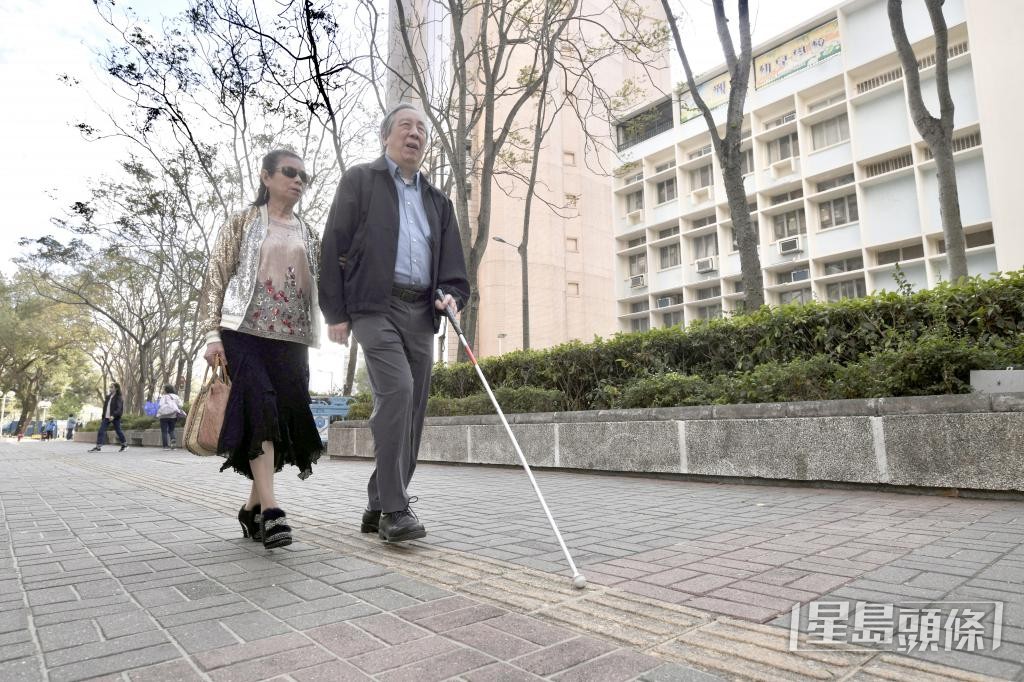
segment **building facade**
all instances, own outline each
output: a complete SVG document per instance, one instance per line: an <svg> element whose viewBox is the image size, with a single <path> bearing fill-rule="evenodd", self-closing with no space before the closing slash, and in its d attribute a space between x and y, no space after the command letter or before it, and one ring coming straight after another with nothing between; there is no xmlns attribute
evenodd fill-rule
<svg viewBox="0 0 1024 682"><path fill-rule="evenodd" d="M813 300L832 301L897 287L897 268L915 289L929 288L948 277L939 208L935 163L911 120L903 76L889 29L885 0L851 0L756 48L743 124L745 181L752 221L757 230L766 302L775 305ZM706 124L685 91L650 103L618 124L618 165L613 193L618 330L631 332L718 317L743 309L739 255L733 237L723 180ZM1015 46L1021 44L1024 4L1002 0L946 0L944 11L949 31L949 82L955 105L954 153L970 274L985 274L1024 267L1024 235L1012 210L1017 190L1014 167L1024 151L1018 119L1024 105ZM938 113L934 73L934 37L923 2L904 2L906 28L919 60L924 98L931 112ZM717 125L724 124L728 79L724 65L697 78L698 90L713 109Z"/></svg>

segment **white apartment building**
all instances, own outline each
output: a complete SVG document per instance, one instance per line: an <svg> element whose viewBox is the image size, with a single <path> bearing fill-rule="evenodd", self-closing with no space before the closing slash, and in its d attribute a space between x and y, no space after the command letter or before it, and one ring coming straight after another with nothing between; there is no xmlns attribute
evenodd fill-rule
<svg viewBox="0 0 1024 682"><path fill-rule="evenodd" d="M885 0L850 0L756 48L743 125L748 200L760 238L760 256L767 303L833 301L881 289L896 290L896 263L917 290L948 278L940 217L935 164L911 121L902 72L889 29ZM635 331L718 317L742 307L739 252L735 249L721 171L704 121L685 91L647 105L618 124L619 163L613 200L619 330ZM949 79L955 106L955 160L970 274L980 274L1024 268L1024 233L1018 213L1024 145L1020 120L1024 107L1019 47L1024 37L1024 3L1016 0L947 0L943 8L949 28ZM923 1L904 2L907 31L919 60L926 104L936 116L933 32ZM724 65L697 78L698 88L723 125L728 78Z"/></svg>

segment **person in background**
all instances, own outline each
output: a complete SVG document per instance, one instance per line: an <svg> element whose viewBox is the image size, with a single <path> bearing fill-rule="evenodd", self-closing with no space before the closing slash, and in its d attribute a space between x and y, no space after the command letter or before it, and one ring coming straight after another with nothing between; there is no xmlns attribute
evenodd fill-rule
<svg viewBox="0 0 1024 682"><path fill-rule="evenodd" d="M300 480L309 476L324 447L310 410L308 348L319 344L316 289L319 254L319 237L293 212L310 180L301 158L293 152L279 148L263 157L258 194L252 206L229 219L221 229L212 251L200 303L201 327L208 341L204 357L211 366L225 362L232 383L217 450L227 459L221 469L232 468L253 481L248 499L237 515L243 534L271 549L292 543L292 531L274 493L274 474L288 464L298 467Z"/></svg>
<svg viewBox="0 0 1024 682"><path fill-rule="evenodd" d="M112 425L120 443L119 453L128 449L126 438L121 428L121 420L123 412L123 399L119 383L114 382L109 393L105 398L102 419L97 435L96 447L91 448L88 452L99 452L106 441L106 431Z"/></svg>
<svg viewBox="0 0 1024 682"><path fill-rule="evenodd" d="M176 449L175 428L178 418L185 415L182 406L182 400L176 393L173 385L165 384L163 393L158 400L156 416L160 420L162 444L163 449Z"/></svg>
<svg viewBox="0 0 1024 682"><path fill-rule="evenodd" d="M73 414L68 416L66 427L66 439L69 441L73 440L74 432L77 426L77 422Z"/></svg>

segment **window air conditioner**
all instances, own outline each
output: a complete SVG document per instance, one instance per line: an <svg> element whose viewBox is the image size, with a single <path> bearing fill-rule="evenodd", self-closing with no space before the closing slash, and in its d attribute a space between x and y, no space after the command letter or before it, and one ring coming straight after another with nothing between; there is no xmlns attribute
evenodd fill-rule
<svg viewBox="0 0 1024 682"><path fill-rule="evenodd" d="M628 213L627 217L631 225L632 224L638 224L643 222L644 218L643 209L638 209Z"/></svg>
<svg viewBox="0 0 1024 682"><path fill-rule="evenodd" d="M788 255L802 252L800 236L779 240L778 243L778 248L780 255Z"/></svg>
<svg viewBox="0 0 1024 682"><path fill-rule="evenodd" d="M646 287L646 274L638 274L630 277L630 288L634 289Z"/></svg>
<svg viewBox="0 0 1024 682"><path fill-rule="evenodd" d="M790 282L796 282L804 281L809 279L809 270L808 268L791 271L790 276Z"/></svg>
<svg viewBox="0 0 1024 682"><path fill-rule="evenodd" d="M714 256L697 259L695 263L696 271L699 273L713 272L717 269L716 264L716 260Z"/></svg>
<svg viewBox="0 0 1024 682"><path fill-rule="evenodd" d="M662 308L670 306L674 303L672 297L661 297L657 299L657 308Z"/></svg>

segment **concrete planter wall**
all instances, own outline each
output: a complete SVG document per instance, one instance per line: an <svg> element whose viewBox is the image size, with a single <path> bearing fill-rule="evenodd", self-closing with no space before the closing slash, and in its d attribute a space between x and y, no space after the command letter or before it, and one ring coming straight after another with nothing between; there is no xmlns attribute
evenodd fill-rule
<svg viewBox="0 0 1024 682"><path fill-rule="evenodd" d="M123 430L129 446L138 446L161 447L162 443L161 432L159 428L142 430L128 429ZM95 443L97 431L76 431L73 438L75 442ZM112 428L107 430L107 445L117 445L117 437ZM183 436L183 426L179 425L174 432L178 442L178 447L182 447L181 440Z"/></svg>
<svg viewBox="0 0 1024 682"><path fill-rule="evenodd" d="M530 466L613 471L662 473L806 481L826 481L1024 492L1024 393L991 395L967 395L582 412L508 415L509 421ZM503 464L519 463L497 416L427 418L419 457L421 461ZM335 422L330 428L328 451L331 456L373 458L373 441L366 421Z"/></svg>

